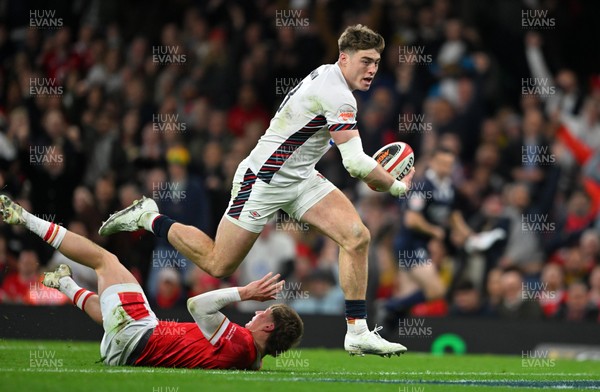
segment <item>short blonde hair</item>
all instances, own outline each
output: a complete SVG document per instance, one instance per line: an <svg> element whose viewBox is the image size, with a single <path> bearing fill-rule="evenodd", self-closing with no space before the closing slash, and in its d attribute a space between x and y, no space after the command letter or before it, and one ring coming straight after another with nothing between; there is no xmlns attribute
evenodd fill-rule
<svg viewBox="0 0 600 392"><path fill-rule="evenodd" d="M384 50L385 44L383 37L366 26L359 24L347 27L338 40L339 52L355 52L359 50L364 50L375 49L379 54Z"/></svg>

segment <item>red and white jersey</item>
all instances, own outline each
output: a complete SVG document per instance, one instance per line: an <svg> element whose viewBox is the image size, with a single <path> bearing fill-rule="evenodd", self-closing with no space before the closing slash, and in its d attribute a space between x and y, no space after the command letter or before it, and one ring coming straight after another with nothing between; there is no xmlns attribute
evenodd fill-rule
<svg viewBox="0 0 600 392"><path fill-rule="evenodd" d="M137 366L173 367L186 368L260 370L261 360L250 331L224 318L221 326L209 341L204 336L196 323L184 323L164 321L159 322L144 349L135 364Z"/></svg>
<svg viewBox="0 0 600 392"><path fill-rule="evenodd" d="M258 178L267 183L285 185L308 178L317 163L330 147L330 131L355 129L357 108L356 100L342 74L338 63L323 65L316 69L289 92L283 101L265 133L247 158L243 162Z"/></svg>

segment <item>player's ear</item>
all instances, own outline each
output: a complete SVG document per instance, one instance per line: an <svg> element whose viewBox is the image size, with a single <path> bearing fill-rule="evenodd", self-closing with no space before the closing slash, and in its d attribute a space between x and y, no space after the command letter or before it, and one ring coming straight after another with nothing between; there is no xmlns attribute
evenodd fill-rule
<svg viewBox="0 0 600 392"><path fill-rule="evenodd" d="M263 328L263 331L268 332L272 332L274 329L274 323L268 323L270 324L266 324Z"/></svg>
<svg viewBox="0 0 600 392"><path fill-rule="evenodd" d="M339 59L340 64L342 65L346 65L349 61L349 54L344 52L340 52Z"/></svg>

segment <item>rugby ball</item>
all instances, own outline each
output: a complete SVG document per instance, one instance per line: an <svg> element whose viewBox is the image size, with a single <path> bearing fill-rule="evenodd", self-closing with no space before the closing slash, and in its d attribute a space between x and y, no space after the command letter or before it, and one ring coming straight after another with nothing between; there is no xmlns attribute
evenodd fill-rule
<svg viewBox="0 0 600 392"><path fill-rule="evenodd" d="M387 145L378 150L372 157L387 171L396 179L400 180L409 173L414 164L414 153L412 148L407 144L403 142L395 142Z"/></svg>

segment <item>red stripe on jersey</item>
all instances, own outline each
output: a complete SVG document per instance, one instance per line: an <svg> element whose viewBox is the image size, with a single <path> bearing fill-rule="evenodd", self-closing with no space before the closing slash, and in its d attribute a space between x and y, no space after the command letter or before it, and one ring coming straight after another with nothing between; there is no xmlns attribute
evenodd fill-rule
<svg viewBox="0 0 600 392"><path fill-rule="evenodd" d="M228 318L223 318L222 322L219 325L219 326L211 336L209 339L207 339L210 343L212 340L222 327L225 322L227 319Z"/></svg>
<svg viewBox="0 0 600 392"><path fill-rule="evenodd" d="M118 294L123 308L129 316L135 320L138 320L149 316L149 312L145 305L145 300L141 293L137 292L122 292Z"/></svg>

